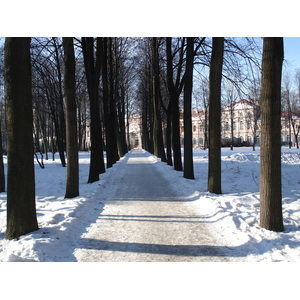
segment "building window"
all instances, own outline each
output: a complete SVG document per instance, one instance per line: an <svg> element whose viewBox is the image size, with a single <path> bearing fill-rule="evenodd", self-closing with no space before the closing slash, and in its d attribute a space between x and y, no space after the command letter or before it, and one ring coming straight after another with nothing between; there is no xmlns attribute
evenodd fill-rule
<svg viewBox="0 0 300 300"><path fill-rule="evenodd" d="M193 131L196 132L196 125L193 126Z"/></svg>
<svg viewBox="0 0 300 300"><path fill-rule="evenodd" d="M229 123L227 121L225 124L225 130L228 131L229 129Z"/></svg>

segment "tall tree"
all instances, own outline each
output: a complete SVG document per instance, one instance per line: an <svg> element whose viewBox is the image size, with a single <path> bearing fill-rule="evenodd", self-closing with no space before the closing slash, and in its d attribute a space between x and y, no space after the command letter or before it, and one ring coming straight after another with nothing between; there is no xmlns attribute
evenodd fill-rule
<svg viewBox="0 0 300 300"><path fill-rule="evenodd" d="M66 129L67 163L67 172L66 189L65 198L71 198L75 197L79 195L79 175L78 152L77 127L76 107L75 94L75 58L74 51L73 38L69 37L63 38L64 56L65 67L64 80L65 103L66 109Z"/></svg>
<svg viewBox="0 0 300 300"><path fill-rule="evenodd" d="M179 58L177 70L175 84L174 81L174 69L173 62L174 54L172 54L172 38L168 37L166 40L167 69L167 79L168 89L170 100L171 105L172 127L172 142L174 161L174 169L179 171L183 171L182 164L181 155L180 132L180 123L179 119L180 115L179 110L179 98L183 88L184 80L182 75L183 71L184 49L185 38L182 39L179 49Z"/></svg>
<svg viewBox="0 0 300 300"><path fill-rule="evenodd" d="M59 154L62 164L63 167L67 166L66 165L64 152L66 148L66 133L65 118L64 114L63 93L62 74L61 67L59 51L59 47L61 50L61 45L62 44L58 45L57 38L52 38L53 42L55 56L54 56L56 63L58 82L58 90L59 94L58 101L58 108L59 108L58 112L59 130L58 129L59 134L56 134L61 137L57 139L58 144Z"/></svg>
<svg viewBox="0 0 300 300"><path fill-rule="evenodd" d="M221 194L221 125L221 91L222 69L223 64L224 42L224 37L214 37L213 39L210 71L209 78L209 159L208 182L208 191L217 194Z"/></svg>
<svg viewBox="0 0 300 300"><path fill-rule="evenodd" d="M283 231L282 202L281 171L281 88L282 66L284 54L283 42L283 38L264 38L263 46L262 67L261 92L261 146L260 183L260 226L266 229L274 231Z"/></svg>
<svg viewBox="0 0 300 300"><path fill-rule="evenodd" d="M1 123L0 121L0 192L5 192L5 174L4 170L3 155L2 137Z"/></svg>
<svg viewBox="0 0 300 300"><path fill-rule="evenodd" d="M139 56L142 60L140 64L139 77L139 84L137 92L137 98L139 99L142 118L141 131L142 147L149 152L153 154L153 142L152 138L153 134L153 118L152 91L151 68L151 42L149 38L145 38L140 40L138 49L140 54Z"/></svg>
<svg viewBox="0 0 300 300"><path fill-rule="evenodd" d="M152 75L153 97L153 109L154 113L153 134L153 138L154 152L153 154L160 158L163 162L167 161L164 148L162 132L162 127L160 110L159 97L159 88L160 90L159 81L159 64L158 49L158 45L157 38L153 36L152 41Z"/></svg>
<svg viewBox="0 0 300 300"><path fill-rule="evenodd" d="M108 105L109 107L108 112L109 110L109 122L111 130L110 134L109 134L111 138L112 148L113 163L117 162L118 161L120 157L119 157L117 141L117 135L118 131L117 126L117 118L116 105L115 101L116 99L115 95L116 75L114 72L114 68L113 45L113 41L112 37L108 37L108 62L109 96L109 101Z"/></svg>
<svg viewBox="0 0 300 300"><path fill-rule="evenodd" d="M7 123L8 145L8 160L7 183L7 222L6 239L13 239L30 232L38 229L35 201L35 189L34 166L33 156L34 152L33 145L33 123L32 102L31 79L30 44L31 38L6 38L5 43L5 81L7 101Z"/></svg>
<svg viewBox="0 0 300 300"><path fill-rule="evenodd" d="M91 37L82 37L82 45L86 75L88 88L88 92L90 101L90 128L91 150L91 157L89 173L88 183L92 183L99 180L99 174L104 173L105 171L103 153L102 130L100 119L99 104L98 94L99 92L99 82L101 66L101 58L102 46L100 38L97 38L97 45L96 60L94 57L94 39Z"/></svg>
<svg viewBox="0 0 300 300"><path fill-rule="evenodd" d="M63 58L62 53L62 43L60 39L56 38L32 38L31 59L32 63L33 103L36 117L35 118L40 124L40 126L35 124L36 133L40 133L45 142L47 133L45 129L48 129L48 140L50 140L54 160L54 153L58 150L62 166L66 166L65 158L66 140L66 132L63 97L63 85L62 66L61 66ZM44 147L47 145L44 141Z"/></svg>
<svg viewBox="0 0 300 300"><path fill-rule="evenodd" d="M183 176L188 179L194 179L193 156L192 133L191 105L192 101L193 77L193 71L194 49L194 42L195 38L189 37L187 40L186 65L185 77L184 90L184 172Z"/></svg>
<svg viewBox="0 0 300 300"><path fill-rule="evenodd" d="M111 38L104 37L103 40L102 70L103 97L104 118L105 124L106 150L107 164L107 168L112 167L117 160L117 156L116 154L117 150L116 135L115 126L115 122L113 90L112 60L111 56L112 52L111 45Z"/></svg>

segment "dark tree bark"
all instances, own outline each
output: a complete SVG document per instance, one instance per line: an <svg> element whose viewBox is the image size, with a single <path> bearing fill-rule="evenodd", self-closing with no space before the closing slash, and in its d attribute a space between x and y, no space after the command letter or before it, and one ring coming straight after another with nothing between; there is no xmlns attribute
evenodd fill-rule
<svg viewBox="0 0 300 300"><path fill-rule="evenodd" d="M116 74L114 73L113 50L113 41L111 37L109 37L108 40L108 61L109 95L109 122L111 131L109 137L110 135L110 140L112 148L113 164L117 162L120 159L118 151L117 138L118 133L116 103L115 87L116 83L115 81Z"/></svg>
<svg viewBox="0 0 300 300"><path fill-rule="evenodd" d="M210 70L209 81L209 160L208 183L208 191L212 193L218 194L222 194L221 187L221 90L222 70L223 62L224 42L224 38L220 37L215 37L217 38L213 38L213 44Z"/></svg>
<svg viewBox="0 0 300 300"><path fill-rule="evenodd" d="M151 59L147 60L147 52L143 53L146 58L144 63L142 80L139 87L141 96L142 122L142 138L142 146L147 152L153 153L153 142L152 138L153 134L153 121L152 88L152 83L150 71L151 71L151 65L150 60Z"/></svg>
<svg viewBox="0 0 300 300"><path fill-rule="evenodd" d="M153 95L153 109L154 113L153 132L153 137L154 155L162 159L160 160L164 162L167 161L163 143L162 128L160 109L159 100L159 72L158 49L157 38L153 36L152 41L152 73Z"/></svg>
<svg viewBox="0 0 300 300"><path fill-rule="evenodd" d="M111 168L115 162L116 164L115 149L115 133L114 129L113 118L111 110L111 94L110 89L111 87L109 79L110 78L109 73L109 49L110 43L107 37L103 37L103 46L102 67L102 71L103 93L103 102L104 114L105 130L106 144L106 148L107 168Z"/></svg>
<svg viewBox="0 0 300 300"><path fill-rule="evenodd" d="M167 124L166 135L167 153L167 164L171 166L173 166L172 155L172 111L171 102L169 102L167 110Z"/></svg>
<svg viewBox="0 0 300 300"><path fill-rule="evenodd" d="M117 104L118 128L118 147L120 155L122 158L128 151L128 149L126 139L126 133L125 116L126 112L125 105L125 93L124 88L122 85L120 88L120 94L117 100Z"/></svg>
<svg viewBox="0 0 300 300"><path fill-rule="evenodd" d="M142 147L147 151L151 153L153 153L153 141L151 137L153 136L153 111L152 98L150 94L150 88L148 85L150 81L151 83L151 78L149 77L145 79L145 84L146 86L143 91L142 108Z"/></svg>
<svg viewBox="0 0 300 300"><path fill-rule="evenodd" d="M261 146L260 183L260 226L266 229L274 231L283 231L282 202L281 169L281 87L282 65L284 55L283 44L283 38L264 38L263 48L262 67L261 92Z"/></svg>
<svg viewBox="0 0 300 300"><path fill-rule="evenodd" d="M184 39L182 42L179 61L178 65L178 69L175 84L174 81L173 63L172 46L172 37L167 37L166 40L167 67L167 79L168 89L170 100L171 105L172 127L172 141L174 161L174 169L178 171L183 171L182 164L181 154L180 133L180 123L179 116L180 118L179 107L179 97L182 91L184 79L180 79L183 62L183 55Z"/></svg>
<svg viewBox="0 0 300 300"><path fill-rule="evenodd" d="M67 37L63 38L64 56L65 67L64 80L65 103L66 109L66 129L67 163L67 172L66 189L65 198L71 198L75 197L79 195L79 175L78 152L77 125L76 107L75 94L75 58L74 53L73 38Z"/></svg>
<svg viewBox="0 0 300 300"><path fill-rule="evenodd" d="M5 175L4 171L3 154L2 137L1 123L0 121L0 192L5 192Z"/></svg>
<svg viewBox="0 0 300 300"><path fill-rule="evenodd" d="M99 174L104 173L105 171L103 153L102 131L100 119L99 105L98 92L100 72L100 61L101 57L99 53L101 47L101 43L97 39L97 45L96 64L94 58L94 38L86 37L82 39L82 43L83 51L87 82L88 86L88 90L90 102L90 128L91 150L91 157L89 174L88 183L92 183L99 180Z"/></svg>
<svg viewBox="0 0 300 300"><path fill-rule="evenodd" d="M57 131L57 142L60 159L63 167L67 166L66 165L65 157L66 141L66 130L64 113L63 96L63 92L62 75L59 57L58 47L57 43L56 38L52 38L55 54L56 65L58 78L58 88L59 94L58 101L56 100L58 103L57 107L58 109L59 110L54 113L57 114L57 127L56 125Z"/></svg>
<svg viewBox="0 0 300 300"><path fill-rule="evenodd" d="M184 93L184 172L183 176L188 179L194 179L193 156L192 132L191 105L192 100L193 78L193 71L194 49L194 38L189 37L187 40L186 66L185 76Z"/></svg>
<svg viewBox="0 0 300 300"><path fill-rule="evenodd" d="M33 122L32 103L31 80L30 44L31 38L6 38L5 43L5 83L7 95L7 123L8 145L7 198L7 222L6 239L13 239L38 229L35 201L35 192L33 134Z"/></svg>

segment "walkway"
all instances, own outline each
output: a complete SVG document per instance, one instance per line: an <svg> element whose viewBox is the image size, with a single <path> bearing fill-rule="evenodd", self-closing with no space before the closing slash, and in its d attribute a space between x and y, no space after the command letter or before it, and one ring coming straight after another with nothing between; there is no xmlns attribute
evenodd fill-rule
<svg viewBox="0 0 300 300"><path fill-rule="evenodd" d="M78 261L111 262L123 262L127 261L134 262L157 262L180 261L185 262L194 261L227 261L225 255L209 235L205 226L187 203L193 199L187 199L187 195L179 195L174 192L167 180L157 169L156 164L152 162L148 153L140 149L135 149L126 156L122 170L115 179L115 190L106 203L103 211L84 237L83 249L80 250L80 255L76 255Z"/></svg>

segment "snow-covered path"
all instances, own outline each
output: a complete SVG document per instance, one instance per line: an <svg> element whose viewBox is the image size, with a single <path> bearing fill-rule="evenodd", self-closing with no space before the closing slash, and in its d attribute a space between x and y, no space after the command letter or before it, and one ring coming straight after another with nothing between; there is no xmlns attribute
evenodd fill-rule
<svg viewBox="0 0 300 300"><path fill-rule="evenodd" d="M123 166L113 179L115 188L106 202L103 210L95 223L91 225L81 242L81 248L75 250L74 255L78 261L136 261L140 262L157 261L227 261L226 256L222 249L209 234L204 222L190 204L198 195L179 194L173 190L167 179L152 161L150 154L141 149L134 149L126 156Z"/></svg>

